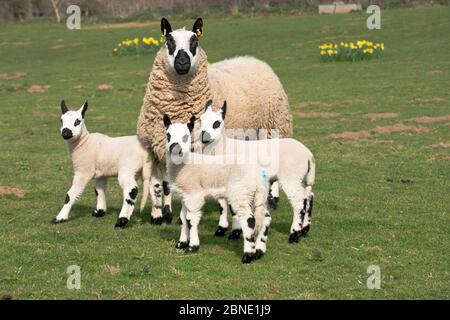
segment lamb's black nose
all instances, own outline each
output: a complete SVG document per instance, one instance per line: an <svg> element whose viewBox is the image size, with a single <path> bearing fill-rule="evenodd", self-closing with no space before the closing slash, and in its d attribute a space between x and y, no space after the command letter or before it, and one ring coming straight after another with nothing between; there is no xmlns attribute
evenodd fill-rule
<svg viewBox="0 0 450 320"><path fill-rule="evenodd" d="M202 143L209 143L211 139L211 137L209 133L205 131L202 131L201 136Z"/></svg>
<svg viewBox="0 0 450 320"><path fill-rule="evenodd" d="M181 151L181 147L179 143L174 143L172 144L171 144L169 148L169 152L172 154L179 154Z"/></svg>
<svg viewBox="0 0 450 320"><path fill-rule="evenodd" d="M67 128L63 128L62 132L61 134L63 138L67 140L68 139L72 138L73 136L73 134L71 130Z"/></svg>

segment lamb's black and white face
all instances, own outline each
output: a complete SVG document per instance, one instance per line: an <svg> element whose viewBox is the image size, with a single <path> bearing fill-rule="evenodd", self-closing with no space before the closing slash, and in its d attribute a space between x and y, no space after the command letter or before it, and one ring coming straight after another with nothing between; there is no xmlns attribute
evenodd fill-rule
<svg viewBox="0 0 450 320"><path fill-rule="evenodd" d="M66 140L72 139L76 139L80 136L84 123L84 119L85 113L88 107L88 102L86 101L79 110L75 111L69 111L63 99L61 102L61 110L62 114L61 119L61 126L60 130L62 137Z"/></svg>
<svg viewBox="0 0 450 320"><path fill-rule="evenodd" d="M171 158L183 158L183 156L189 153L191 149L191 133L194 127L195 121L195 116L192 116L189 123L172 123L170 119L166 114L163 119L166 130L166 151L170 154Z"/></svg>
<svg viewBox="0 0 450 320"><path fill-rule="evenodd" d="M169 64L169 67L175 72L180 75L184 75L192 73L196 69L198 62L198 38L202 33L203 20L199 17L195 22L192 31L187 30L183 28L172 31L171 25L167 19L162 18L161 23L161 30L166 39L166 58Z"/></svg>
<svg viewBox="0 0 450 320"><path fill-rule="evenodd" d="M218 111L213 111L212 106L212 102L211 100L206 103L205 112L201 115L200 120L201 140L203 144L210 144L215 142L219 140L223 133L224 127L224 120L225 118L227 105L225 100L222 108Z"/></svg>

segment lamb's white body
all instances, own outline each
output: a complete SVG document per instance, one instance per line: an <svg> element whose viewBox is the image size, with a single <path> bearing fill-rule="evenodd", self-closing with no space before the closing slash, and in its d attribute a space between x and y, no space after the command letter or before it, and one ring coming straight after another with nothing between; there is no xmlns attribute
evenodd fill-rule
<svg viewBox="0 0 450 320"><path fill-rule="evenodd" d="M230 138L231 130L227 130L228 134L225 134L222 111L214 112L211 108L207 108L205 113L201 118L201 130L208 133L209 143L204 145L203 152L208 154L223 155L232 155L241 157L245 163L256 163L265 169L270 182L279 182L293 208L293 219L290 231L290 242L298 242L299 236L307 233L310 227L313 197L312 188L315 178L315 162L314 157L310 150L300 142L291 138L248 141ZM227 210L227 204L224 199L220 199L221 210L218 231L228 229ZM233 218L231 238L239 237L239 221ZM212 125L218 117L222 120L220 126L214 129Z"/></svg>
<svg viewBox="0 0 450 320"><path fill-rule="evenodd" d="M224 156L216 156L204 155L190 152L191 144L190 134L186 132L181 124L177 123L173 125L168 125L168 137L166 158L167 176L173 190L181 195L182 208L180 216L182 221L182 229L177 248L184 249L188 252L195 252L199 249L198 225L202 214L201 210L207 197L220 198L226 198L242 228L244 236L244 254L242 262L246 263L250 262L255 258L259 258L265 253L268 230L270 223L270 215L266 206L268 191L268 185L266 177L262 174L258 165L238 164Z"/></svg>
<svg viewBox="0 0 450 320"><path fill-rule="evenodd" d="M69 111L62 116L63 126L62 131L69 130L73 135L68 141L69 151L73 165L74 175L72 186L67 194L64 206L52 222L57 223L67 221L72 205L81 194L90 180L95 179L95 189L97 197L97 205L93 215L99 217L106 213L106 193L108 177L118 177L119 183L123 190L123 204L116 227L124 227L132 215L138 191L136 179L142 179L144 190L140 208L142 212L145 205L149 190L151 169L151 164L148 160L148 153L136 136L110 137L100 133L89 133L82 119L78 124L78 128L70 126L79 115L76 111Z"/></svg>

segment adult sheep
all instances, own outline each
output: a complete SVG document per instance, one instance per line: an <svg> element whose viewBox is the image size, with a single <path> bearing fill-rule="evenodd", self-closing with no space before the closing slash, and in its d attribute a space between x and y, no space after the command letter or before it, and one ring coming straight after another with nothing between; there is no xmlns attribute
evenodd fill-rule
<svg viewBox="0 0 450 320"><path fill-rule="evenodd" d="M191 31L184 28L173 30L168 20L162 17L161 24L161 30L166 39L166 43L156 55L148 83L137 125L137 133L140 139L153 155L155 162L159 164L160 171L164 171L164 160L166 136L162 115L167 114L171 119L177 122L188 122L191 116L200 117L208 100L228 102L227 129L265 129L269 139L275 131L278 137L284 138L292 136L292 116L289 109L288 98L277 76L267 64L255 58L246 56L229 59L209 65L204 50L199 47L198 40L202 33L203 21L199 17L195 22ZM152 221L161 221L162 215L162 203L157 203L152 210ZM170 212L170 198L165 203L164 211ZM170 191L164 190L168 196Z"/></svg>

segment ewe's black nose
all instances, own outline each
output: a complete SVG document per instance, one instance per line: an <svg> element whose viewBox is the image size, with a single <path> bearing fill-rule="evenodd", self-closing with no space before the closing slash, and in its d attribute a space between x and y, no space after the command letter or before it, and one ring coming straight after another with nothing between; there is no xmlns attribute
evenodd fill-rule
<svg viewBox="0 0 450 320"><path fill-rule="evenodd" d="M201 136L202 143L206 143L210 142L211 138L210 134L208 132L204 131L202 131Z"/></svg>
<svg viewBox="0 0 450 320"><path fill-rule="evenodd" d="M191 65L189 55L182 49L180 49L175 57L174 64L175 70L176 70L178 74L184 74L188 73Z"/></svg>
<svg viewBox="0 0 450 320"><path fill-rule="evenodd" d="M62 132L61 134L63 138L67 140L68 139L72 138L73 134L71 130L67 128L63 128Z"/></svg>

